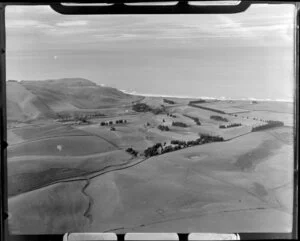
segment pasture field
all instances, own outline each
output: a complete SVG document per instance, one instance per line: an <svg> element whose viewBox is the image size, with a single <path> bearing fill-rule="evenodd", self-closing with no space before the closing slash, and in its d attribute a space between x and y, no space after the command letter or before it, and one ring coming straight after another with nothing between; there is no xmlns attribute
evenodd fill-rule
<svg viewBox="0 0 300 241"><path fill-rule="evenodd" d="M9 225L10 231L14 234L20 234L24 235L29 234L60 234L65 233L65 229L71 232L75 232L82 229L88 223L88 219L84 215L89 203L89 199L86 196L82 195L82 189L86 186L86 181L75 181L73 182L56 184L30 192L25 193L20 196L16 196L9 199L9 208L10 212L9 221Z"/></svg>
<svg viewBox="0 0 300 241"><path fill-rule="evenodd" d="M106 174L93 179L87 190L88 194L93 197L94 203L91 212L94 216L93 223L89 226L88 231L99 230L106 231L116 228L118 232L138 231L157 232L162 228L171 232L193 230L217 232L235 232L239 230L247 231L251 222L250 231L260 231L271 230L275 227L282 232L290 231L292 219L292 158L289 154L292 148L287 143L283 143L267 133L252 133L246 136L224 143L214 143L188 149L152 158L134 167L128 169ZM226 216L231 225L223 225ZM279 217L272 224L268 223L276 216ZM106 193L106 197L102 197L101 193ZM248 217L242 220L243 215Z"/></svg>
<svg viewBox="0 0 300 241"><path fill-rule="evenodd" d="M266 120L270 120L283 121L286 126L290 126L290 127L294 126L294 115L291 113L283 113L264 111L253 111L245 113L237 115L251 118L257 118Z"/></svg>
<svg viewBox="0 0 300 241"><path fill-rule="evenodd" d="M122 165L130 163L131 157L129 154L121 150L91 155L71 157L59 156L34 156L14 157L9 159L8 174L8 195L11 196L18 195L31 190L37 189L50 184L66 180L72 178L82 178L90 174L101 171L109 167L114 166Z"/></svg>
<svg viewBox="0 0 300 241"><path fill-rule="evenodd" d="M37 124L29 126L26 126L22 128L18 128L8 129L8 131L9 135L13 136L17 136L19 139L24 141L25 142L29 140L36 140L54 137L76 136L82 136L87 135L86 133L82 131L78 131L70 126L58 124L59 123L52 123L48 124ZM12 144L20 143L20 141L14 141L13 137L12 138L8 138L8 142Z"/></svg>
<svg viewBox="0 0 300 241"><path fill-rule="evenodd" d="M60 137L50 138L39 140L29 141L25 143L17 144L9 148L8 153L8 157L21 156L33 155L44 156L75 156L93 154L100 152L106 152L116 150L116 148L113 144L109 143L105 140L95 136L70 136L68 137Z"/></svg>
<svg viewBox="0 0 300 241"><path fill-rule="evenodd" d="M258 111L265 111L283 113L288 113L293 114L294 104L290 102L266 101L260 101L252 102L254 101L232 100L228 100L226 101L207 101L207 103L196 104L198 105L208 107L219 110L221 110L227 113L243 112Z"/></svg>
<svg viewBox="0 0 300 241"><path fill-rule="evenodd" d="M8 129L8 142L9 226L12 234L53 234L69 232L184 232L287 232L291 231L293 187L293 137L291 104L260 102L253 104L243 101L208 101L200 105L229 112L224 114L189 106L189 102L195 99L164 98L175 102L174 104L166 103L163 97L130 97L108 89L113 93L122 97L118 107L116 102L99 110L97 102L92 101L92 108L106 115L92 118L84 125L57 122L53 119L40 120ZM171 141L194 141L203 134L223 137L224 141L191 146L154 156L146 157L145 150L157 144L172 147ZM266 124L265 120L276 120L284 122L284 126L255 132L251 132L253 126ZM88 102L84 100L75 100L78 90L72 87L73 97L65 104L87 108ZM131 107L137 103L144 103L161 112L136 112ZM221 129L220 125L240 122L241 126ZM228 122L212 119L212 114L225 118ZM181 122L184 126L174 126L172 122ZM126 120L126 123L115 123L119 119ZM137 155L130 153L128 148L135 150ZM112 121L112 124L102 125L100 123ZM59 107L54 100L51 105ZM157 127L167 126L168 130ZM199 124L192 118L198 118Z"/></svg>

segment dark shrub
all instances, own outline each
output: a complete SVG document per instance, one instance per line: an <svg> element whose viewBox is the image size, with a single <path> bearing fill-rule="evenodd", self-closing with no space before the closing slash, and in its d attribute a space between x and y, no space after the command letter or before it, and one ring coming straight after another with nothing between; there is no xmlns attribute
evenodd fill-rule
<svg viewBox="0 0 300 241"><path fill-rule="evenodd" d="M188 125L184 123L180 122L172 122L172 126L184 127L188 127Z"/></svg>
<svg viewBox="0 0 300 241"><path fill-rule="evenodd" d="M165 112L164 108L155 108L151 110L152 113L156 115L165 113Z"/></svg>
<svg viewBox="0 0 300 241"><path fill-rule="evenodd" d="M152 108L146 104L144 103L136 103L138 104L134 104L132 107L133 110L137 112L148 112L152 110Z"/></svg>
<svg viewBox="0 0 300 241"><path fill-rule="evenodd" d="M224 117L220 116L213 115L209 117L211 118L210 119L218 121L221 121L228 122L228 119Z"/></svg>
<svg viewBox="0 0 300 241"><path fill-rule="evenodd" d="M166 146L164 149L163 147L162 154L165 153L166 153L174 151L173 147L169 145L170 146Z"/></svg>
<svg viewBox="0 0 300 241"><path fill-rule="evenodd" d="M131 153L133 150L133 148L129 147L131 148L127 148L126 151L127 152Z"/></svg>
<svg viewBox="0 0 300 241"><path fill-rule="evenodd" d="M206 101L202 99L198 100L188 102L191 104L205 103Z"/></svg>
<svg viewBox="0 0 300 241"><path fill-rule="evenodd" d="M168 126L161 125L160 124L157 128L161 130L162 131L169 131L170 130Z"/></svg>
<svg viewBox="0 0 300 241"><path fill-rule="evenodd" d="M138 152L132 148L127 148L126 151L127 152L133 155L133 156L137 156L138 154Z"/></svg>
<svg viewBox="0 0 300 241"><path fill-rule="evenodd" d="M259 125L261 126L252 127L252 132L257 131L263 130L271 128L276 127L284 126L284 123L280 121L275 121L269 120L269 122L268 120L266 124Z"/></svg>
<svg viewBox="0 0 300 241"><path fill-rule="evenodd" d="M170 104L176 104L174 101L166 99L163 99L163 102Z"/></svg>
<svg viewBox="0 0 300 241"><path fill-rule="evenodd" d="M241 126L243 125L239 123L231 123L233 124L225 125L220 125L219 128L229 128Z"/></svg>
<svg viewBox="0 0 300 241"><path fill-rule="evenodd" d="M184 115L184 116L189 118L193 120L196 124L200 126L201 125L201 121L200 123L199 118L190 116L188 115Z"/></svg>
<svg viewBox="0 0 300 241"><path fill-rule="evenodd" d="M219 110L203 106L198 105L196 104L200 102L190 101L188 105L194 107L206 110L212 111L217 113L226 114L224 111Z"/></svg>

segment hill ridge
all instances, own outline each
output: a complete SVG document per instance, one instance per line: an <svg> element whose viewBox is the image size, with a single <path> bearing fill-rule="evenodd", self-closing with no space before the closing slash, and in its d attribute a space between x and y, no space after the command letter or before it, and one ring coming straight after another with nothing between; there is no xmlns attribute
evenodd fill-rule
<svg viewBox="0 0 300 241"><path fill-rule="evenodd" d="M63 78L59 79L37 80L8 81L7 84L7 90L9 94L7 95L8 111L8 120L23 121L37 119L42 117L51 118L55 117L55 113L58 113L62 111L68 111L98 109L118 106L131 103L139 98L138 96L130 95L112 87L98 85L94 82L83 78ZM27 114L29 108L29 117Z"/></svg>

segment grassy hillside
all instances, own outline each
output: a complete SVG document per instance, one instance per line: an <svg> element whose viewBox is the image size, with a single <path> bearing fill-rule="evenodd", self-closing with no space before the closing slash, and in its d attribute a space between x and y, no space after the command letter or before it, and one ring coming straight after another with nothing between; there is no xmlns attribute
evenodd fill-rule
<svg viewBox="0 0 300 241"><path fill-rule="evenodd" d="M66 111L73 111L105 108L118 106L136 101L139 97L126 94L114 88L100 86L88 80L79 78L69 78L67 79L63 79L39 81L20 81L22 82L10 81L7 82L7 109L8 121L14 121L23 122L40 118L42 117L47 118L55 117L57 112Z"/></svg>
<svg viewBox="0 0 300 241"><path fill-rule="evenodd" d="M130 95L124 93L114 88L100 86L88 80L84 79L74 78L68 79L49 80L43 81L23 81L20 83L37 96L51 107L54 111L58 111L74 109L94 109L113 106L118 105L123 102L133 101L134 97Z"/></svg>
<svg viewBox="0 0 300 241"><path fill-rule="evenodd" d="M15 82L7 82L7 117L8 121L21 121L21 122L43 117L50 118L55 116L54 112L38 97L31 92L26 89L22 84Z"/></svg>

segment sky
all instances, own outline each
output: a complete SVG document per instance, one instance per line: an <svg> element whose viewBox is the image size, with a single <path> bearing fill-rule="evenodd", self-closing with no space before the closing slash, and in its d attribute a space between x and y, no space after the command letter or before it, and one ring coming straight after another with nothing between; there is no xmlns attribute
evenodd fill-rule
<svg viewBox="0 0 300 241"><path fill-rule="evenodd" d="M259 4L251 6L246 12L236 14L202 15L90 15L62 15L53 11L49 6L8 6L6 10L7 79L22 80L38 80L79 77L129 92L156 95L229 98L250 98L280 100L291 100L293 96L294 9L293 5L284 4L278 5L266 5Z"/></svg>

